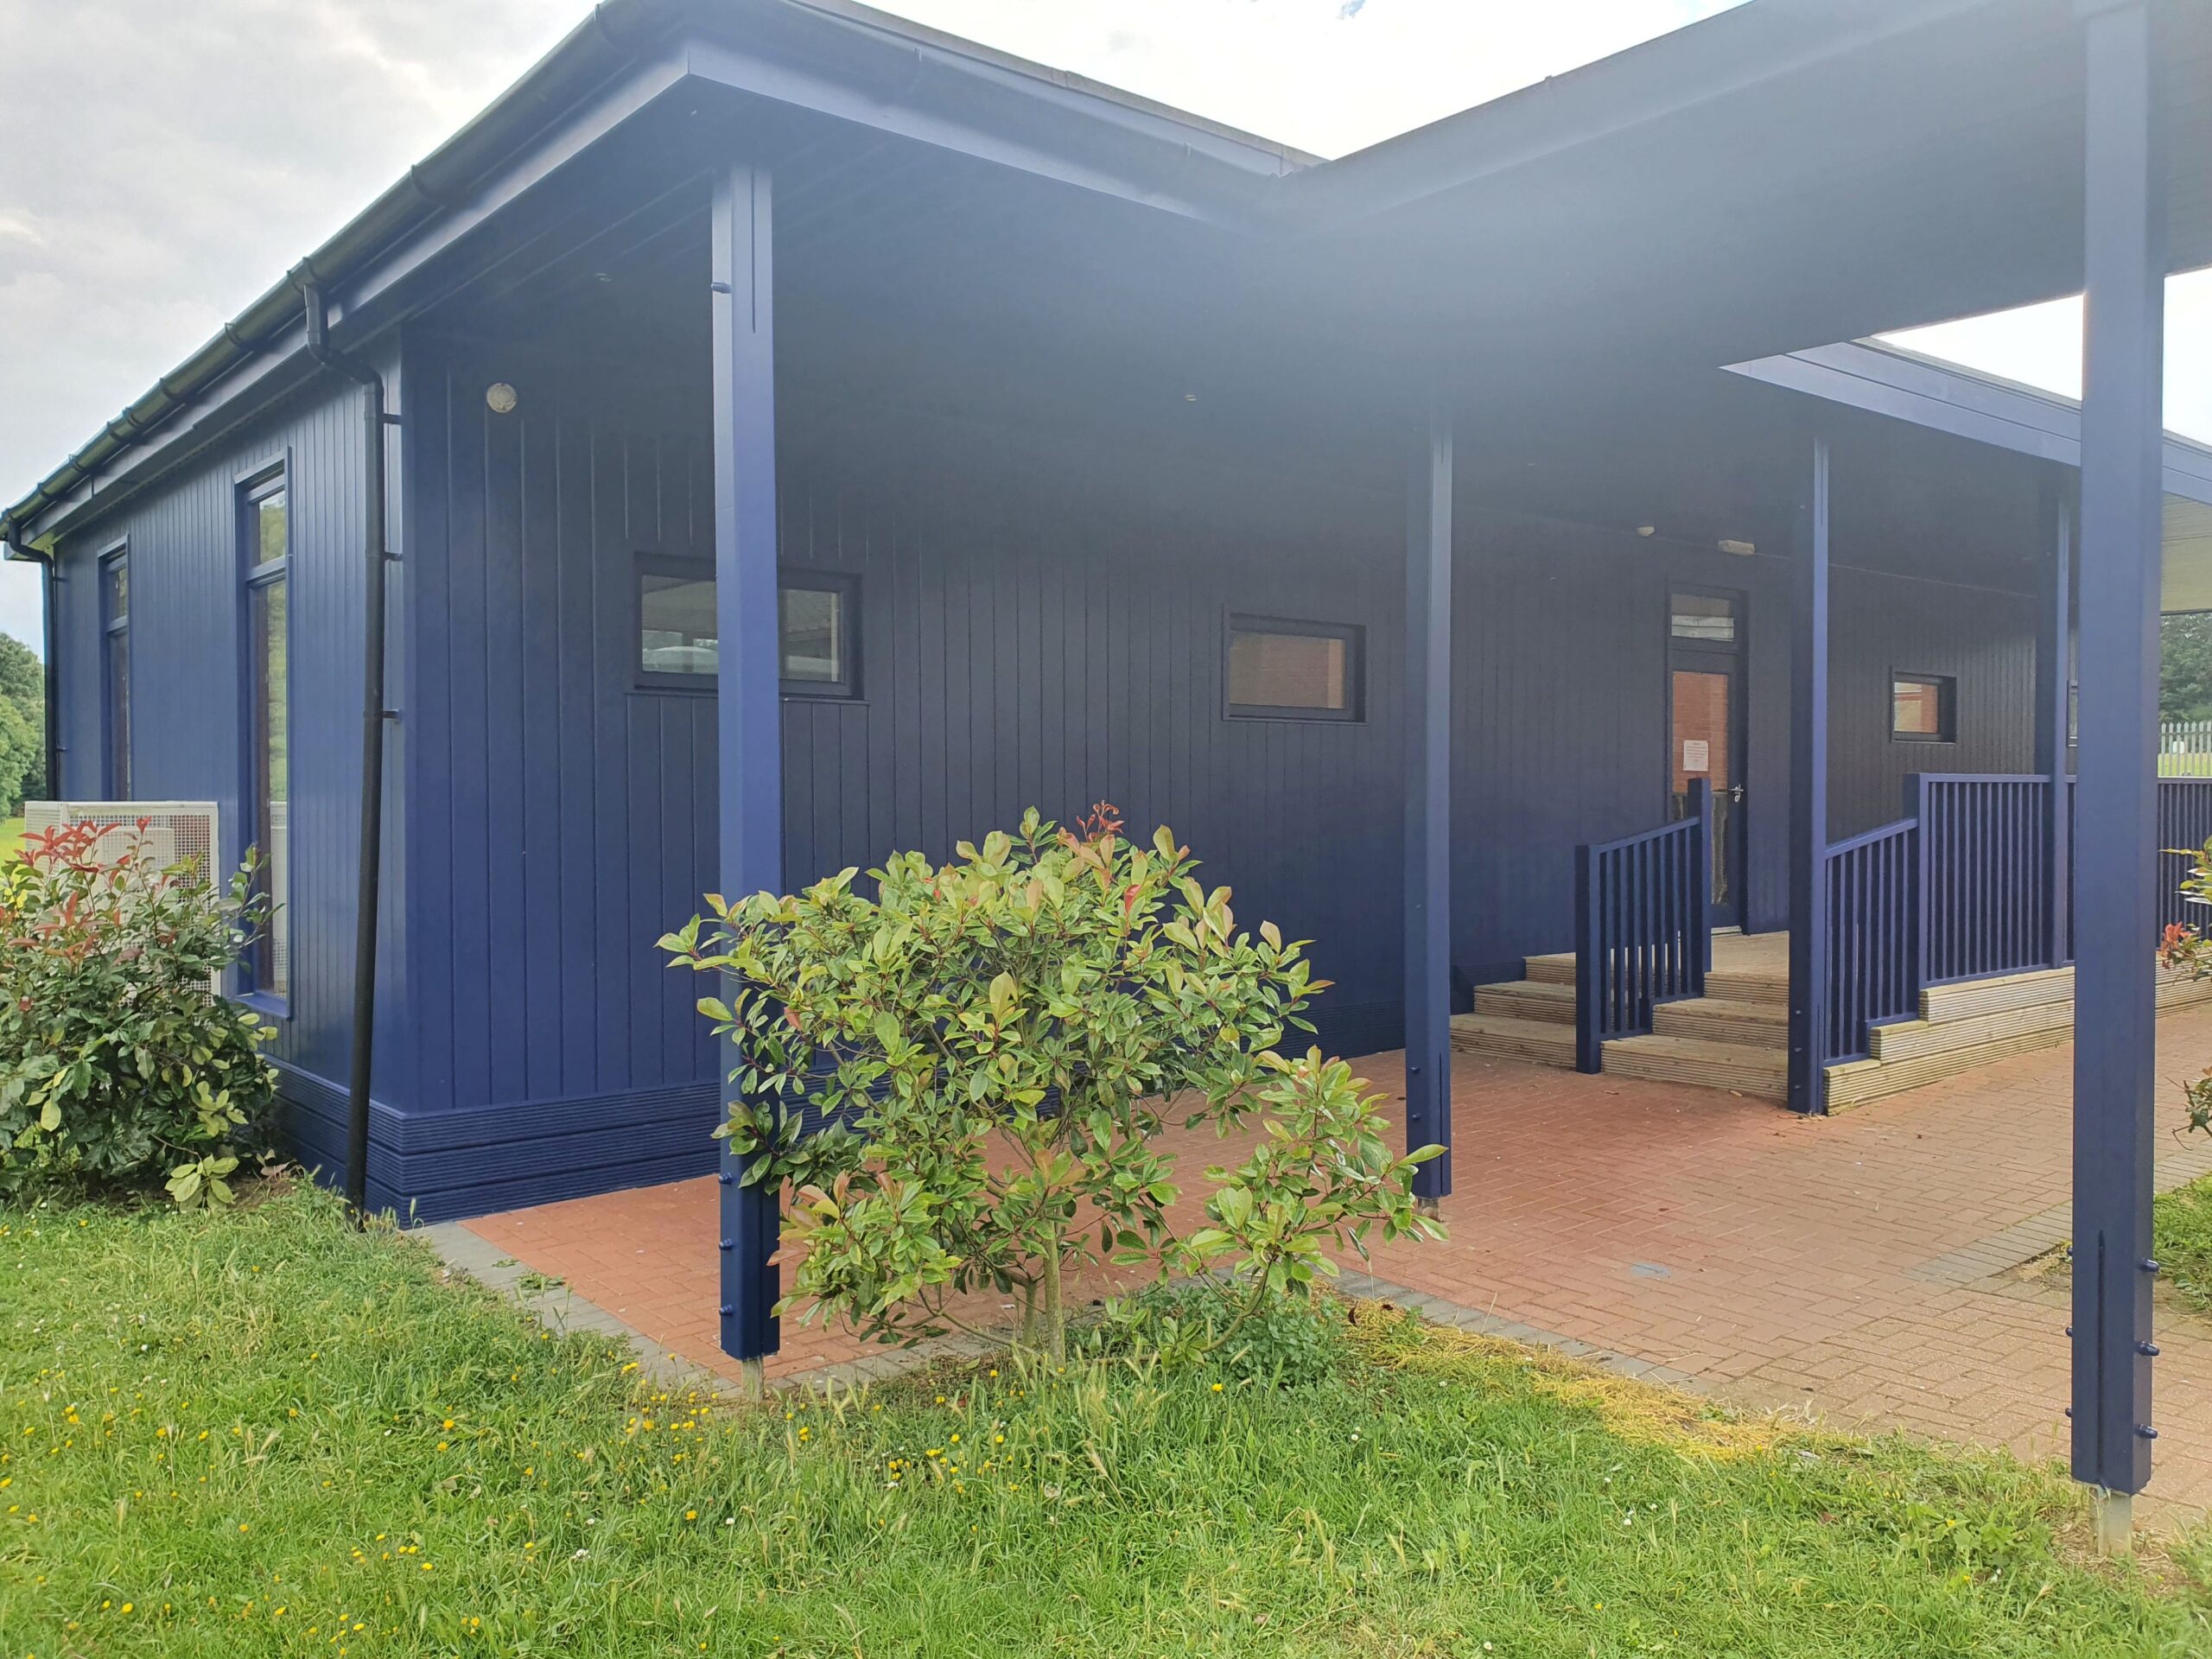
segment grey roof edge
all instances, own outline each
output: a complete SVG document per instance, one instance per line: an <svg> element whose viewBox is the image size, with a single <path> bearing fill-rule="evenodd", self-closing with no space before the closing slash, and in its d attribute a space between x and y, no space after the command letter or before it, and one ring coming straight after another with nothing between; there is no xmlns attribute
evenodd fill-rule
<svg viewBox="0 0 2212 1659"><path fill-rule="evenodd" d="M1726 372L1781 388L2069 467L2079 465L2081 403L2075 399L1883 341L1858 340L1789 353L1729 365ZM2212 505L2212 446L2170 430L2164 435L2164 487L2167 493Z"/></svg>
<svg viewBox="0 0 2212 1659"><path fill-rule="evenodd" d="M110 463L137 446L244 365L304 333L298 281L305 276L334 290L362 261L390 251L443 214L480 176L524 149L565 110L689 24L706 35L727 35L734 26L810 23L826 38L873 41L936 64L963 67L1004 85L1056 95L1064 111L1138 132L1177 152L1181 166L1249 186L1315 163L1317 157L1062 70L1034 63L846 0L599 0L588 15L513 84L129 405L0 515L0 539L10 559L47 556L37 543L41 519L72 499Z"/></svg>

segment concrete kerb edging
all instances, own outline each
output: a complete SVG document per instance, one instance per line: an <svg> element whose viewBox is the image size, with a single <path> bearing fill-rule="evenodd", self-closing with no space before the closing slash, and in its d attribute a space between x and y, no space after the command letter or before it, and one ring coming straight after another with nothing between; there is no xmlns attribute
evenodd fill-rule
<svg viewBox="0 0 2212 1659"><path fill-rule="evenodd" d="M665 1386L694 1389L715 1398L735 1401L741 1397L739 1382L670 1350L608 1311L579 1295L563 1283L544 1281L535 1271L457 1222L411 1229L407 1235L428 1243L448 1268L507 1297L557 1335L586 1331L626 1342L637 1355L640 1369ZM991 1351L993 1344L978 1338L958 1335L770 1380L768 1389L850 1388L889 1378L944 1358L973 1357Z"/></svg>
<svg viewBox="0 0 2212 1659"><path fill-rule="evenodd" d="M446 1223L410 1230L451 1268L510 1299L556 1333L590 1332L628 1342L642 1370L666 1386L694 1389L715 1397L738 1398L737 1382L674 1352L563 1284L540 1283L534 1271L458 1223ZM1433 1323L1553 1351L1625 1376L1710 1398L1716 1393L1707 1380L1656 1363L1648 1362L1355 1271L1347 1271L1335 1287L1345 1294L1411 1309ZM994 1351L995 1344L964 1335L880 1353L772 1380L770 1390L848 1388L897 1376L940 1359L975 1357Z"/></svg>

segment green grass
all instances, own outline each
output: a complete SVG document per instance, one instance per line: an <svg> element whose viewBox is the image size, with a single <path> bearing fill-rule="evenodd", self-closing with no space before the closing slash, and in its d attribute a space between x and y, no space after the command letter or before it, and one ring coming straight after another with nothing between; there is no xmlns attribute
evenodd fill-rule
<svg viewBox="0 0 2212 1659"><path fill-rule="evenodd" d="M2073 1494L2056 1477L2002 1459L1806 1435L1719 1419L1683 1397L1370 1311L1341 1376L1305 1389L1249 1387L1201 1370L1162 1376L1125 1363L1026 1378L1014 1364L933 1375L836 1402L717 1413L648 1391L624 1351L592 1339L553 1339L490 1294L447 1281L427 1251L389 1235L346 1231L327 1198L299 1192L213 1218L88 1207L0 1216L0 1659L71 1656L682 1655L1482 1656L2176 1655L2212 1652L2208 1550L2184 1540L2153 1571L2082 1564Z"/></svg>
<svg viewBox="0 0 2212 1659"><path fill-rule="evenodd" d="M21 842L24 830L24 819L19 817L0 820L0 858L4 858L16 851Z"/></svg>
<svg viewBox="0 0 2212 1659"><path fill-rule="evenodd" d="M2161 1276L2176 1296L2196 1312L2212 1316L2212 1175L2155 1198L2153 1207L2154 1254L2161 1267Z"/></svg>

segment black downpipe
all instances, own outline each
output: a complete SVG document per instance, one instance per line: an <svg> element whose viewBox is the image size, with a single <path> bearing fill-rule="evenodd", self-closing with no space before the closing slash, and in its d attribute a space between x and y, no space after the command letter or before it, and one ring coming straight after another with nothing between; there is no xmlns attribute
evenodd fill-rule
<svg viewBox="0 0 2212 1659"><path fill-rule="evenodd" d="M387 544L385 514L385 383L380 372L329 343L324 294L311 265L303 264L293 275L306 303L307 348L316 363L353 379L363 388L365 456L365 661L360 830L353 997L347 1108L346 1200L358 1224L365 1211L376 984L378 975L386 687L385 673Z"/></svg>

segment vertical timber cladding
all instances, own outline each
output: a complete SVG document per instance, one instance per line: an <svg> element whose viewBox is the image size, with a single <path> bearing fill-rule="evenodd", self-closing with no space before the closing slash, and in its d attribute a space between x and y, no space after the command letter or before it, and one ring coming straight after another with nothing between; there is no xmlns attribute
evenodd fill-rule
<svg viewBox="0 0 2212 1659"><path fill-rule="evenodd" d="M344 1154L342 1090L348 1064L359 835L364 489L359 393L349 382L321 377L165 479L62 539L56 598L65 756L57 793L67 798L103 798L99 589L94 564L101 552L127 542L130 557L132 792L137 798L215 800L221 814L223 863L234 867L251 837L243 798L245 758L238 480L273 462L288 466L290 550L289 635L290 995L269 1053L284 1067L341 1091L335 1108L324 1090L289 1088L285 1131L302 1156L335 1166ZM410 1087L401 1046L378 1070L378 1100L404 1102ZM380 961L386 1007L404 1009L398 962ZM404 848L387 836L386 885L397 893ZM397 364L381 363L397 402Z"/></svg>
<svg viewBox="0 0 2212 1659"><path fill-rule="evenodd" d="M943 418L810 408L787 396L779 412L781 562L860 577L860 695L782 701L784 880L794 884L912 845L938 856L1035 806L1064 822L1108 799L1141 831L1166 822L1202 856L1202 878L1233 886L1238 915L1314 939L1317 970L1338 984L1315 1004L1324 1043L1353 1053L1399 1043L1401 500L1327 488L1260 465L1135 447L1116 450ZM414 823L418 918L451 917L411 955L426 1099L435 1109L616 1095L706 1083L716 1075L693 982L668 972L652 942L715 887L715 730L711 693L638 686L632 557L640 552L708 563L713 521L709 454L696 385L625 385L609 367L477 346L441 347L420 439L440 455L416 507L423 537L447 552L418 572ZM1365 720L1357 722L1224 719L1222 625L1230 610L1355 623L1364 630ZM484 396L493 380L515 387L515 410L496 415Z"/></svg>

